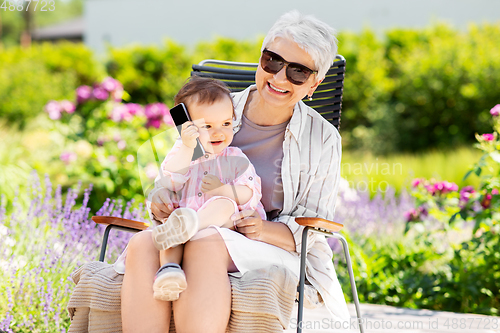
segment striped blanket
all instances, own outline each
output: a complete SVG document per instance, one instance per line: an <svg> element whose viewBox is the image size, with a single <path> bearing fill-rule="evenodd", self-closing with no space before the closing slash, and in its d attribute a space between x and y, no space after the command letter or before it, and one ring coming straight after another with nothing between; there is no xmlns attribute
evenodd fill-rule
<svg viewBox="0 0 500 333"><path fill-rule="evenodd" d="M288 327L296 294L298 280L289 270L283 267L273 265L266 269L250 271L239 278L229 276L232 288L232 309L227 332L281 332ZM115 272L111 264L100 262L92 262L84 265L73 272L71 276L76 285L68 305L68 310L71 320L70 332L122 332L120 305L121 299L120 295L123 276ZM175 332L175 325L172 318L170 332Z"/></svg>

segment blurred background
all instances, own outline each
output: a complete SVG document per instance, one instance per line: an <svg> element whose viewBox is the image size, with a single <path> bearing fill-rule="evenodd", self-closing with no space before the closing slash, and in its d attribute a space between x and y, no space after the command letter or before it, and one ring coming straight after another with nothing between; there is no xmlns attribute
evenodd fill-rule
<svg viewBox="0 0 500 333"><path fill-rule="evenodd" d="M255 1L65 0L18 1L0 0L0 267L20 268L45 261L64 280L76 265L94 256L80 257L88 249L81 243L72 263L64 263L47 258L25 259L24 252L48 251L40 244L51 244L50 252L77 242L74 235L86 234L85 241L97 248L100 234L87 217L96 213L147 219L143 208L144 194L140 178L153 180L158 169L154 161L138 163L138 151L172 127L168 109L173 106L173 97L190 74L191 66L207 58L258 63L262 40L276 18L292 8L317 17L338 30L339 51L347 60L340 132L343 140L342 180L336 218L347 225L345 232L357 257L356 276L362 302L497 315L500 302L498 267L498 233L489 232L499 221L499 158L498 128L492 127L500 111L500 61L500 1L492 0L365 0ZM15 283L0 285L1 294L17 295L18 308L12 298L0 299L0 329L20 331L41 326L43 331L59 331L70 325L64 307L68 291L47 302L42 317L21 295L32 295L42 303L50 291L40 290L32 280L33 291L20 292ZM118 236L111 258L121 251L129 236ZM52 229L71 236L70 241L48 237ZM27 239L23 223L29 223L29 227L42 233ZM22 271L13 270L0 280L13 282ZM157 142L158 149L168 150L172 137ZM338 271L345 290L349 290L345 272ZM424 220L431 224L424 229L412 228ZM490 285L477 283L487 275ZM450 221L465 222L457 229ZM67 291L70 285L63 283L57 287ZM57 314L62 321L50 321ZM45 279L54 278L49 271Z"/></svg>
<svg viewBox="0 0 500 333"><path fill-rule="evenodd" d="M24 174L30 169L49 174L58 183L68 186L78 180L97 183L95 190L107 188L92 205L95 209L107 195L132 197L138 185L127 188L130 178L124 182L117 169L102 173L91 169L69 172L84 160L95 157L93 147L89 147L86 157L58 139L45 106L51 100L77 102L75 89L83 85L94 87L108 76L118 80L125 92L122 102L140 104L163 103L167 108L172 106L173 97L189 74L191 65L205 58L257 62L262 38L275 20L287 10L295 9L314 15L337 29L340 53L348 60L341 129L345 153L343 175L353 187L360 182L375 184L367 187L371 195L390 184L399 193L413 177L435 177L451 180L463 185L474 184L474 178L464 182L461 176L479 154L471 146L475 133L483 133L490 127L488 110L497 103L500 64L499 1L479 0L472 4L463 0L381 1L301 1L273 2L258 0L251 3L217 0L208 3L197 1L65 0L29 2L6 0L0 10L0 117L4 145L2 158L3 170L0 183L10 193L24 182L5 176L6 170ZM114 140L117 161L134 169L126 159L133 150L127 149L127 155L115 145L121 140ZM392 171L382 176L382 163L387 163ZM450 160L456 161L452 170L445 163ZM76 154L72 161L58 158ZM128 148L140 144L132 138ZM69 125L62 119L56 126ZM79 175L93 171L93 175Z"/></svg>

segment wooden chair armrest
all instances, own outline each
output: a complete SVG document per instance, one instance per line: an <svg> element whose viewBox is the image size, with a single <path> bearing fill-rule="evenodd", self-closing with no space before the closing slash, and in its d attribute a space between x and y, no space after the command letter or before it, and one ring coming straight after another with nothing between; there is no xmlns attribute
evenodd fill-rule
<svg viewBox="0 0 500 333"><path fill-rule="evenodd" d="M296 217L295 220L299 225L303 226L307 226L317 228L324 229L330 232L336 232L340 231L343 227L343 224L335 222L320 218L304 217Z"/></svg>
<svg viewBox="0 0 500 333"><path fill-rule="evenodd" d="M130 228L141 231L146 230L149 226L150 225L146 223L141 221L138 221L127 219L117 217L107 216L93 216L92 219L95 222L99 224L109 225L113 225Z"/></svg>

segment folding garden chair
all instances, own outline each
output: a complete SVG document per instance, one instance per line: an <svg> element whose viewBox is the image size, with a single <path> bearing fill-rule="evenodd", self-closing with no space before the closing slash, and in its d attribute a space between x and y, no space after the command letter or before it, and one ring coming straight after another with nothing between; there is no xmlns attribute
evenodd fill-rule
<svg viewBox="0 0 500 333"><path fill-rule="evenodd" d="M346 59L337 54L336 60L327 73L325 78L316 90L313 96L313 100L304 99L305 104L313 108L338 129L340 125L341 106ZM232 92L238 92L255 83L255 74L258 64L213 60L205 60L196 65L192 66L191 76L200 76L218 79L226 83ZM351 285L351 289L356 310L360 332L364 332L362 324L358 298L347 241L343 236L337 232L344 228L342 224L319 218L300 217L295 219L298 224L305 226L302 236L302 248L301 253L306 253L308 232L313 232L337 239L342 243ZM91 218L97 223L108 225L105 231L101 250L100 261L104 260L108 237L110 230L114 228L127 231L136 232L147 229L147 225L141 222L112 217L95 216ZM298 291L299 291L297 332L302 332L305 274L306 255L302 255Z"/></svg>

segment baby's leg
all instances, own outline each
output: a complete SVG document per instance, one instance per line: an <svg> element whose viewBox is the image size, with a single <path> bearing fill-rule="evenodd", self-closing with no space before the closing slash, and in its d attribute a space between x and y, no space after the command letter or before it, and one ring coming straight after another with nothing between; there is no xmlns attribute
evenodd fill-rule
<svg viewBox="0 0 500 333"><path fill-rule="evenodd" d="M182 244L174 247L159 251L160 261L161 266L157 273L156 273L153 285L154 298L158 300L169 301L174 301L179 298L179 294L187 288L187 284L185 275L180 265L182 258L184 245Z"/></svg>
<svg viewBox="0 0 500 333"><path fill-rule="evenodd" d="M224 198L218 198L208 203L198 211L199 221L199 230L204 229L211 225L228 228L234 230L234 222L230 218L235 212L235 205L230 199Z"/></svg>
<svg viewBox="0 0 500 333"><path fill-rule="evenodd" d="M183 253L183 249L184 245L182 244L165 250L160 250L159 252L160 266L162 266L167 263L173 263L180 264L182 259Z"/></svg>

